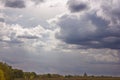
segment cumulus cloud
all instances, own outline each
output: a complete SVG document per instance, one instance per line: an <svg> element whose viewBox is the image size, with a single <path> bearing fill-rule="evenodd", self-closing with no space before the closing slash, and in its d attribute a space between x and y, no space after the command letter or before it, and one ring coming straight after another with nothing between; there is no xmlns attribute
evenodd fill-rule
<svg viewBox="0 0 120 80"><path fill-rule="evenodd" d="M17 46L21 45L25 47L27 49L32 48L36 50L38 49L39 46L42 49L49 50L54 49L56 44L57 44L57 42L54 35L56 32L56 30L46 29L43 27L39 25L35 27L29 28L25 28L17 24L15 25L14 23L13 25L7 24L3 22L1 22L0 25L1 26L0 31L1 32L0 35L1 36L0 39L0 43L2 43L1 47L2 46L15 45L19 45Z"/></svg>
<svg viewBox="0 0 120 80"><path fill-rule="evenodd" d="M77 0L69 0L68 3L67 3L69 8L71 12L77 12L82 11L88 8L88 6L85 2Z"/></svg>
<svg viewBox="0 0 120 80"><path fill-rule="evenodd" d="M63 15L57 19L58 21L56 22L59 27L60 25L60 32L56 34L56 38L57 38L69 44L73 44L78 45L79 48L98 48L96 49L102 48L119 49L120 49L120 23L119 25L120 20L119 15L115 13L117 12L118 13L120 12L118 8L119 6L119 0L116 0L115 2L112 0L107 2L102 0L103 1L97 2L98 1L93 2L93 0L91 0L86 3L87 6L89 2L90 4L89 10L82 13L74 14L70 13ZM95 3L100 5L97 7L96 7L92 4L96 4ZM113 1L112 3L110 2Z"/></svg>

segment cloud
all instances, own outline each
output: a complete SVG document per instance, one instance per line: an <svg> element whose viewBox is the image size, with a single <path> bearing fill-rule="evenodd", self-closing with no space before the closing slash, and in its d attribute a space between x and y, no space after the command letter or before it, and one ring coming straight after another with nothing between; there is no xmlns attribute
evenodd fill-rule
<svg viewBox="0 0 120 80"><path fill-rule="evenodd" d="M0 18L0 22L4 22L4 18Z"/></svg>
<svg viewBox="0 0 120 80"><path fill-rule="evenodd" d="M87 4L81 1L77 0L69 0L67 4L68 4L68 7L71 12L77 12L82 11L88 8Z"/></svg>
<svg viewBox="0 0 120 80"><path fill-rule="evenodd" d="M26 6L30 4L28 3L27 2L31 1L33 4L38 5L40 3L44 2L46 0L2 0L0 1L2 4L1 3L2 7L4 4L5 7L14 8L23 8L28 7Z"/></svg>
<svg viewBox="0 0 120 80"><path fill-rule="evenodd" d="M0 12L0 22L5 22L4 16L3 13Z"/></svg>
<svg viewBox="0 0 120 80"><path fill-rule="evenodd" d="M18 8L25 8L25 4L24 0L6 0L4 1L5 7Z"/></svg>
<svg viewBox="0 0 120 80"><path fill-rule="evenodd" d="M40 37L28 35L23 35L25 36L16 36L19 38L30 39L36 39Z"/></svg>
<svg viewBox="0 0 120 80"><path fill-rule="evenodd" d="M96 12L98 16L99 16L106 20L110 21L110 25L116 25L114 24L118 25L119 24L120 16L119 14L120 12L118 9L119 9L120 5L119 6L120 1L118 0L112 0L108 2L109 1L100 0L102 1L94 2L94 0L91 0L91 5L97 4L98 5L95 9L98 11ZM94 7L93 5L92 8ZM111 5L112 5L112 6L111 7ZM111 8L112 8L112 9L111 10Z"/></svg>
<svg viewBox="0 0 120 80"><path fill-rule="evenodd" d="M60 28L60 32L56 34L56 38L57 38L68 44L73 44L78 45L78 48L94 48L98 49L103 48L116 49L120 49L120 23L119 25L120 20L119 15L115 13L117 12L118 13L120 12L118 7L120 5L116 6L119 2L119 0L116 0L116 2L112 3L109 1L107 1L107 5L105 1L101 1L101 3L100 5L98 1L94 2L91 0L90 1L90 7L88 11L84 11L83 13L75 14L70 13L63 15L57 19L56 23ZM92 6L93 3L99 4L99 7L96 8L93 4ZM88 5L87 2L86 5ZM113 8L112 10L110 9Z"/></svg>
<svg viewBox="0 0 120 80"><path fill-rule="evenodd" d="M56 29L52 30L54 29L50 30L52 29L46 29L43 27L39 25L35 27L29 28L24 28L23 26L16 24L17 25L13 24L12 25L2 22L0 24L1 26L0 33L1 31L0 36L1 36L0 39L0 43L2 43L1 46L8 46L10 45L23 46L27 49L29 50L29 48L33 48L30 50L37 50L39 46L42 49L49 50L54 49L57 44L57 40L55 38L54 34L56 33Z"/></svg>
<svg viewBox="0 0 120 80"><path fill-rule="evenodd" d="M8 25L3 22L4 23L0 23L1 28L0 31L1 33L0 34L1 38L0 36L0 42L11 44L22 44L24 42L16 38L16 32L13 30L11 29L14 29L9 26L11 25Z"/></svg>
<svg viewBox="0 0 120 80"><path fill-rule="evenodd" d="M84 55L86 55L88 59L88 63L91 63L91 64L119 64L120 58L119 58L119 51L118 50L111 50L111 49L89 49L87 50L88 53L84 53ZM90 59L90 58L92 58ZM97 54L96 54L97 53ZM89 61L90 60L90 61Z"/></svg>
<svg viewBox="0 0 120 80"><path fill-rule="evenodd" d="M30 0L32 1L36 4L38 4L45 1L46 0Z"/></svg>

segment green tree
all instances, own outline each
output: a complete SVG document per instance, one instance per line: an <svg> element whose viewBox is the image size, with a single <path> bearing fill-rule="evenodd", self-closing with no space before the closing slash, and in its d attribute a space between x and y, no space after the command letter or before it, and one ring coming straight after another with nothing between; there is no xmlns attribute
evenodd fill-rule
<svg viewBox="0 0 120 80"><path fill-rule="evenodd" d="M14 69L13 68L13 72L14 76L13 74L14 78L23 78L23 74L24 75L22 70Z"/></svg>
<svg viewBox="0 0 120 80"><path fill-rule="evenodd" d="M36 73L35 72L31 72L30 75L30 80L32 80L36 77Z"/></svg>
<svg viewBox="0 0 120 80"><path fill-rule="evenodd" d="M4 73L0 68L0 80L5 80Z"/></svg>
<svg viewBox="0 0 120 80"><path fill-rule="evenodd" d="M70 78L74 76L71 75L65 75L65 78Z"/></svg>
<svg viewBox="0 0 120 80"><path fill-rule="evenodd" d="M1 73L3 72L5 79L6 80L13 80L13 78L12 67L7 65L8 64L4 63L0 62L0 70L2 70Z"/></svg>
<svg viewBox="0 0 120 80"><path fill-rule="evenodd" d="M24 78L30 80L32 80L37 76L35 72L24 72Z"/></svg>

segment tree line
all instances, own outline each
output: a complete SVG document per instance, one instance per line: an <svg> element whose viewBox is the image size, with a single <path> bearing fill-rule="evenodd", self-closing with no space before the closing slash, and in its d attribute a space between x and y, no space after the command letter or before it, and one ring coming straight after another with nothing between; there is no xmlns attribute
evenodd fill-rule
<svg viewBox="0 0 120 80"><path fill-rule="evenodd" d="M74 75L65 75L65 76L57 74L48 74L50 73L46 74L38 75L34 72L25 72L21 70L17 69L13 69L12 67L5 63L1 62L0 63L0 80L40 80L38 79L43 80L49 80L47 79L52 80L54 78L56 78L58 80L59 77L59 80L65 80L63 79L68 80L70 80L70 78L73 79L71 78L75 79L80 78L81 80L86 78L86 80L88 80L92 78L95 78L95 77L95 76L88 76L87 73L83 73L85 74L83 76L77 75L72 76ZM96 78L102 78L102 80L105 80L103 79L104 77L107 78L104 76L99 76L101 77L96 77ZM109 78L111 77L110 75ZM118 79L119 80L120 80L120 78Z"/></svg>

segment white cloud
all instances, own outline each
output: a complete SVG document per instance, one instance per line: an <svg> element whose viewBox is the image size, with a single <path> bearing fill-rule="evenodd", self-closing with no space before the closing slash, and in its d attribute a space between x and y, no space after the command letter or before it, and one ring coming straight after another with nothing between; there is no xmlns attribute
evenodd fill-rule
<svg viewBox="0 0 120 80"><path fill-rule="evenodd" d="M37 47L41 46L42 49L47 49L51 50L53 47L54 49L56 44L57 46L57 42L54 35L56 32L56 30L45 29L41 26L39 25L33 28L23 28L22 26L15 24L17 25L11 25L4 23L2 23L0 24L2 28L0 30L1 33L0 34L1 38L0 39L2 42L7 42L5 43L10 42L7 44L10 44L11 43L12 45L12 42L17 44L21 44L25 46L25 44L28 49L28 46L32 46L30 47L35 48L39 49ZM23 43L18 43L18 42L22 42Z"/></svg>

